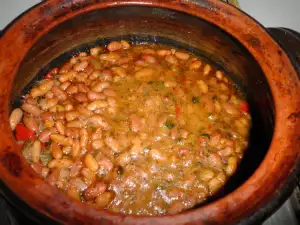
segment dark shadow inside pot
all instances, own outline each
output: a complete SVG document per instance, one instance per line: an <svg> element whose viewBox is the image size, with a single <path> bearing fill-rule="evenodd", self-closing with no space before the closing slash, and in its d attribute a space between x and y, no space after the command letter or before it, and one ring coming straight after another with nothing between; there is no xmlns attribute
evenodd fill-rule
<svg viewBox="0 0 300 225"><path fill-rule="evenodd" d="M253 121L249 147L236 174L232 177L220 193L208 200L204 205L219 198L233 191L248 179L258 167L266 155L272 138L274 125L274 105L268 83L259 65L246 49L235 39L217 27L205 21L187 14L160 8L132 6L128 7L118 7L99 10L80 15L55 27L36 42L23 61L16 77L11 97L11 104L18 104L19 96L27 90L37 80L44 76L50 69L59 65L79 51L85 50L96 44L103 45L112 40L126 39L135 43L154 42L171 45L188 50L205 57L229 73L231 77L245 93L250 104Z"/></svg>

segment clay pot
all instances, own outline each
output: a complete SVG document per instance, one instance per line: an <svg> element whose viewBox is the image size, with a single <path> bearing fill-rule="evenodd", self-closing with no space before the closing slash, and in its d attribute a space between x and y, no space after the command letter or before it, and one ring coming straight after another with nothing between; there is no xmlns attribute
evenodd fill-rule
<svg viewBox="0 0 300 225"><path fill-rule="evenodd" d="M4 185L20 199L48 219L73 224L144 224L170 224L174 225L191 224L229 224L242 220L250 224L255 216L262 220L265 215L255 213L269 202L273 204L267 215L281 203L287 191L293 188L292 182L297 174L297 165L299 157L300 127L300 85L296 71L284 50L277 44L261 25L237 9L216 0L201 0L197 1L125 0L104 1L92 0L48 0L34 7L15 20L6 30L0 41L0 88L1 92L0 105L0 175ZM238 172L219 195L205 204L173 216L149 217L127 216L96 209L82 203L70 199L58 190L45 183L29 166L16 148L16 144L8 122L11 105L28 85L37 73L42 76L52 67L56 66L69 57L74 51L84 49L94 44L104 44L111 40L121 38L136 42L150 41L171 44L194 51L205 56L225 69L246 93L250 103L253 122L249 148Z"/></svg>

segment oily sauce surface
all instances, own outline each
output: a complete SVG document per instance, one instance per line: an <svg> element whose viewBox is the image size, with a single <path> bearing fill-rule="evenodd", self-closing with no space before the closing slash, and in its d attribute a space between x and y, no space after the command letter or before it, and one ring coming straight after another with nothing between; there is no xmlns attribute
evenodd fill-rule
<svg viewBox="0 0 300 225"><path fill-rule="evenodd" d="M106 48L100 46L91 49L89 53L83 52L71 59L60 68L55 68L41 81L36 84L25 97L20 108L14 109L10 117L10 123L24 157L39 174L51 185L59 188L72 198L105 209L126 214L145 215L155 215L174 214L193 207L217 192L235 172L247 146L251 121L247 102L222 71L217 70L200 58L188 52L170 47L158 45L131 45L125 41L109 43Z"/></svg>

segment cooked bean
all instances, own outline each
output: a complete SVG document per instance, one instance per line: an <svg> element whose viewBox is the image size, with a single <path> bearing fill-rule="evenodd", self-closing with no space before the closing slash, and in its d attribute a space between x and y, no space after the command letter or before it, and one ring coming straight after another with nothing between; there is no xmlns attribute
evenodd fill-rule
<svg viewBox="0 0 300 225"><path fill-rule="evenodd" d="M106 145L110 147L114 152L118 152L120 151L120 147L118 142L117 141L117 140L111 137L106 137L105 140Z"/></svg>
<svg viewBox="0 0 300 225"><path fill-rule="evenodd" d="M40 159L41 145L40 141L36 140L35 142L34 140L32 147L31 146L32 161L36 163L39 162Z"/></svg>
<svg viewBox="0 0 300 225"><path fill-rule="evenodd" d="M48 176L50 169L46 167L43 167L41 171L41 175L44 179Z"/></svg>
<svg viewBox="0 0 300 225"><path fill-rule="evenodd" d="M103 70L102 73L102 77L101 78L105 81L112 81L112 74L111 70Z"/></svg>
<svg viewBox="0 0 300 225"><path fill-rule="evenodd" d="M53 93L58 99L63 101L67 99L67 95L62 89L55 85L52 87L52 91Z"/></svg>
<svg viewBox="0 0 300 225"><path fill-rule="evenodd" d="M103 94L109 97L115 97L116 95L115 91L111 89L107 88L109 89L105 89L103 90Z"/></svg>
<svg viewBox="0 0 300 225"><path fill-rule="evenodd" d="M51 151L54 158L57 159L61 159L63 155L63 153L60 147L57 143L53 142L55 143L52 143L51 147Z"/></svg>
<svg viewBox="0 0 300 225"><path fill-rule="evenodd" d="M77 118L78 118L79 114L79 112L77 111L70 111L65 113L65 118L67 121L71 121Z"/></svg>
<svg viewBox="0 0 300 225"><path fill-rule="evenodd" d="M231 114L231 115L235 116L239 114L239 111L231 104L227 103L223 103L223 107L227 113Z"/></svg>
<svg viewBox="0 0 300 225"><path fill-rule="evenodd" d="M68 155L72 152L72 147L70 146L63 146L62 149L63 154Z"/></svg>
<svg viewBox="0 0 300 225"><path fill-rule="evenodd" d="M112 192L104 192L104 193L98 196L95 201L96 201L96 203L99 208L103 208L109 204L112 200L114 196Z"/></svg>
<svg viewBox="0 0 300 225"><path fill-rule="evenodd" d="M102 47L98 46L90 49L90 53L92 56L96 56L100 54L99 53L102 51Z"/></svg>
<svg viewBox="0 0 300 225"><path fill-rule="evenodd" d="M201 92L205 94L208 92L208 86L203 80L199 80L198 82L197 80L197 83Z"/></svg>
<svg viewBox="0 0 300 225"><path fill-rule="evenodd" d="M90 92L89 91L89 89L87 85L83 83L79 83L78 85L77 83L78 91L84 93Z"/></svg>
<svg viewBox="0 0 300 225"><path fill-rule="evenodd" d="M101 100L96 100L92 102L87 105L87 109L91 111L93 111L100 108L106 108L108 105L109 104L105 101Z"/></svg>
<svg viewBox="0 0 300 225"><path fill-rule="evenodd" d="M78 157L78 156L80 153L80 141L77 139L75 139L72 146L72 157L74 158Z"/></svg>
<svg viewBox="0 0 300 225"><path fill-rule="evenodd" d="M227 147L220 151L218 151L218 154L221 156L226 157L230 156L233 152L233 149L232 148L228 146L229 147Z"/></svg>
<svg viewBox="0 0 300 225"><path fill-rule="evenodd" d="M209 162L211 166L215 167L217 169L221 169L223 165L222 159L221 158L218 154L214 153L210 153L208 157Z"/></svg>
<svg viewBox="0 0 300 225"><path fill-rule="evenodd" d="M161 49L159 50L157 50L157 54L160 56L164 56L171 55L172 54L171 50Z"/></svg>
<svg viewBox="0 0 300 225"><path fill-rule="evenodd" d="M202 180L207 181L211 180L214 176L214 172L212 170L206 169L204 169L200 171L199 175Z"/></svg>
<svg viewBox="0 0 300 225"><path fill-rule="evenodd" d="M65 135L68 137L74 138L78 138L79 136L79 130L78 128L70 127L66 127L65 130Z"/></svg>
<svg viewBox="0 0 300 225"><path fill-rule="evenodd" d="M202 64L202 62L197 60L195 61L194 61L189 65L189 69L192 70L196 70L200 68Z"/></svg>
<svg viewBox="0 0 300 225"><path fill-rule="evenodd" d="M55 142L64 146L72 145L73 142L71 138L68 138L58 134L51 134L50 137L51 140Z"/></svg>
<svg viewBox="0 0 300 225"><path fill-rule="evenodd" d="M65 73L66 73L72 68L72 64L68 63L65 63L61 69L60 68L59 73L62 73L60 74Z"/></svg>
<svg viewBox="0 0 300 225"><path fill-rule="evenodd" d="M74 120L72 121L67 123L67 128L82 128L84 125L83 121L79 120Z"/></svg>
<svg viewBox="0 0 300 225"><path fill-rule="evenodd" d="M126 75L126 70L124 68L120 67L113 67L112 70L115 74L121 77L125 77L127 74Z"/></svg>
<svg viewBox="0 0 300 225"><path fill-rule="evenodd" d="M13 110L10 116L9 120L11 129L14 130L15 130L17 123L18 125L21 121L23 116L23 111L19 108L17 108Z"/></svg>
<svg viewBox="0 0 300 225"><path fill-rule="evenodd" d="M101 194L107 189L107 185L105 183L101 182L96 182L98 183L94 186L96 187L91 187L85 190L84 195L85 199L88 200L92 200Z"/></svg>
<svg viewBox="0 0 300 225"><path fill-rule="evenodd" d="M69 104L67 104L67 106L66 104L64 108L65 110L63 111L70 111L74 110L74 109L73 105Z"/></svg>
<svg viewBox="0 0 300 225"><path fill-rule="evenodd" d="M236 157L230 157L229 159L228 157L228 162L227 162L228 164L226 168L226 173L229 175L231 175L236 171L237 167L237 163L238 165Z"/></svg>
<svg viewBox="0 0 300 225"><path fill-rule="evenodd" d="M64 168L68 168L72 166L73 162L72 160L68 159L53 159L53 160L49 162L48 166L50 169L53 168L57 168L61 169Z"/></svg>
<svg viewBox="0 0 300 225"><path fill-rule="evenodd" d="M46 129L41 132L38 137L39 140L44 143L48 142L50 139L50 135L57 132L55 128L49 128L51 129Z"/></svg>
<svg viewBox="0 0 300 225"><path fill-rule="evenodd" d="M74 85L72 85L68 86L68 88L66 90L66 92L70 95L78 93L78 87Z"/></svg>
<svg viewBox="0 0 300 225"><path fill-rule="evenodd" d="M143 54L141 57L144 61L150 64L155 64L157 61L155 57L153 55L149 54Z"/></svg>
<svg viewBox="0 0 300 225"><path fill-rule="evenodd" d="M75 162L72 166L70 170L70 177L77 177L79 175L80 171L81 170L83 166L81 161L76 161L78 162Z"/></svg>
<svg viewBox="0 0 300 225"><path fill-rule="evenodd" d="M114 42L110 42L107 47L107 49L111 52L119 50L122 48L122 44L120 42L112 41Z"/></svg>
<svg viewBox="0 0 300 225"><path fill-rule="evenodd" d="M39 129L39 127L36 121L33 117L26 116L23 118L23 122L26 127L32 131L37 132Z"/></svg>
<svg viewBox="0 0 300 225"><path fill-rule="evenodd" d="M40 105L42 109L42 110L46 110L57 105L58 101L58 99L56 98L50 98L52 99L47 99L45 103L45 104Z"/></svg>
<svg viewBox="0 0 300 225"><path fill-rule="evenodd" d="M26 102L27 103L32 105L36 105L37 103L37 99L32 98L29 94L28 98L27 96L25 100Z"/></svg>
<svg viewBox="0 0 300 225"><path fill-rule="evenodd" d="M102 81L97 83L92 87L92 91L97 92L102 92L103 90L104 89L110 87L110 84L107 82L102 82Z"/></svg>
<svg viewBox="0 0 300 225"><path fill-rule="evenodd" d="M165 57L165 60L169 63L173 65L179 64L178 63L178 61L176 57L172 55L169 55Z"/></svg>
<svg viewBox="0 0 300 225"><path fill-rule="evenodd" d="M164 84L166 87L171 87L172 88L177 86L177 83L174 81L165 81Z"/></svg>
<svg viewBox="0 0 300 225"><path fill-rule="evenodd" d="M87 96L90 101L97 100L102 100L106 99L106 96L104 94L92 91L89 91L87 94Z"/></svg>
<svg viewBox="0 0 300 225"><path fill-rule="evenodd" d="M78 94L74 94L73 96L76 101L81 102L87 102L88 100L87 95L83 93L76 93Z"/></svg>
<svg viewBox="0 0 300 225"><path fill-rule="evenodd" d="M59 81L62 83L69 81L67 80L72 80L77 74L77 72L72 70L73 71L70 71L61 75L59 78Z"/></svg>
<svg viewBox="0 0 300 225"><path fill-rule="evenodd" d="M210 180L208 184L209 188L211 193L214 193L218 191L223 185L226 179L225 175L222 173L221 172L218 176Z"/></svg>
<svg viewBox="0 0 300 225"><path fill-rule="evenodd" d="M134 115L131 115L129 118L131 122L131 130L134 132L139 132L142 126L141 120L138 116Z"/></svg>
<svg viewBox="0 0 300 225"><path fill-rule="evenodd" d="M211 70L211 66L208 64L207 63L204 67L203 72L204 75L208 75L209 74Z"/></svg>
<svg viewBox="0 0 300 225"><path fill-rule="evenodd" d="M59 85L61 86L59 86L61 90L65 91L71 84L71 83L67 81L68 82L63 82L63 83Z"/></svg>
<svg viewBox="0 0 300 225"><path fill-rule="evenodd" d="M120 55L119 54L114 52L110 52L110 53L101 54L99 57L101 60L110 62L114 62L120 58Z"/></svg>
<svg viewBox="0 0 300 225"><path fill-rule="evenodd" d="M222 72L218 70L217 72L216 70L216 77L220 80L224 79L223 78L223 73Z"/></svg>
<svg viewBox="0 0 300 225"><path fill-rule="evenodd" d="M103 141L98 139L99 140L94 140L92 141L92 145L93 149L98 150L99 150L104 146L104 142Z"/></svg>
<svg viewBox="0 0 300 225"><path fill-rule="evenodd" d="M102 138L102 134L103 130L102 128L98 128L92 133L91 138L91 140L95 140L100 139Z"/></svg>
<svg viewBox="0 0 300 225"><path fill-rule="evenodd" d="M95 183L96 181L96 179L95 172L88 168L83 168L81 171L81 175L83 176L84 180L88 187Z"/></svg>
<svg viewBox="0 0 300 225"><path fill-rule="evenodd" d="M95 159L91 154L87 154L85 157L85 164L90 170L95 172L96 171L98 170L99 166L98 162Z"/></svg>
<svg viewBox="0 0 300 225"><path fill-rule="evenodd" d="M87 61L81 61L83 62L76 63L73 68L74 70L78 72L82 71L88 66L89 62Z"/></svg>
<svg viewBox="0 0 300 225"><path fill-rule="evenodd" d="M108 97L107 100L108 105L112 107L116 107L117 106L117 102L115 98L111 97Z"/></svg>
<svg viewBox="0 0 300 225"><path fill-rule="evenodd" d="M177 51L175 54L176 57L181 60L188 60L190 56L188 53L180 52Z"/></svg>
<svg viewBox="0 0 300 225"><path fill-rule="evenodd" d="M56 121L55 126L57 130L61 135L65 135L65 128L62 122L60 121Z"/></svg>
<svg viewBox="0 0 300 225"><path fill-rule="evenodd" d="M90 117L88 121L90 125L95 126L100 126L107 130L108 129L110 128L109 124L107 122L104 117L103 117L99 115L94 115Z"/></svg>
<svg viewBox="0 0 300 225"><path fill-rule="evenodd" d="M84 149L86 149L88 143L89 137L89 135L87 129L83 128L81 128L80 131L80 147Z"/></svg>
<svg viewBox="0 0 300 225"><path fill-rule="evenodd" d="M176 201L176 202L172 204L168 210L168 213L172 215L181 212L179 211L183 211L185 207L184 203L179 201Z"/></svg>
<svg viewBox="0 0 300 225"><path fill-rule="evenodd" d="M28 113L34 115L32 116L37 116L37 117L41 115L42 112L37 106L28 104L29 103L24 103L21 107L23 111L24 111Z"/></svg>
<svg viewBox="0 0 300 225"><path fill-rule="evenodd" d="M135 77L139 79L152 76L155 72L155 70L151 68L144 68L140 70L135 73Z"/></svg>

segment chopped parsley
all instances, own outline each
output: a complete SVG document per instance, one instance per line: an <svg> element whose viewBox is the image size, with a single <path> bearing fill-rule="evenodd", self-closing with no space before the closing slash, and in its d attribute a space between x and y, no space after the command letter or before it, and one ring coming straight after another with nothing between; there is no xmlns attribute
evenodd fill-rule
<svg viewBox="0 0 300 225"><path fill-rule="evenodd" d="M199 103L199 97L193 97L192 100L193 103L195 104Z"/></svg>
<svg viewBox="0 0 300 225"><path fill-rule="evenodd" d="M149 84L156 90L160 90L164 88L165 86L163 81L149 81L148 84Z"/></svg>
<svg viewBox="0 0 300 225"><path fill-rule="evenodd" d="M210 135L206 133L204 133L199 136L206 137L209 139L210 139Z"/></svg>
<svg viewBox="0 0 300 225"><path fill-rule="evenodd" d="M171 129L175 127L174 123L170 120L167 120L165 124L165 126L169 129Z"/></svg>
<svg viewBox="0 0 300 225"><path fill-rule="evenodd" d="M119 175L123 175L124 171L124 169L120 166L118 166L117 169L117 174Z"/></svg>

